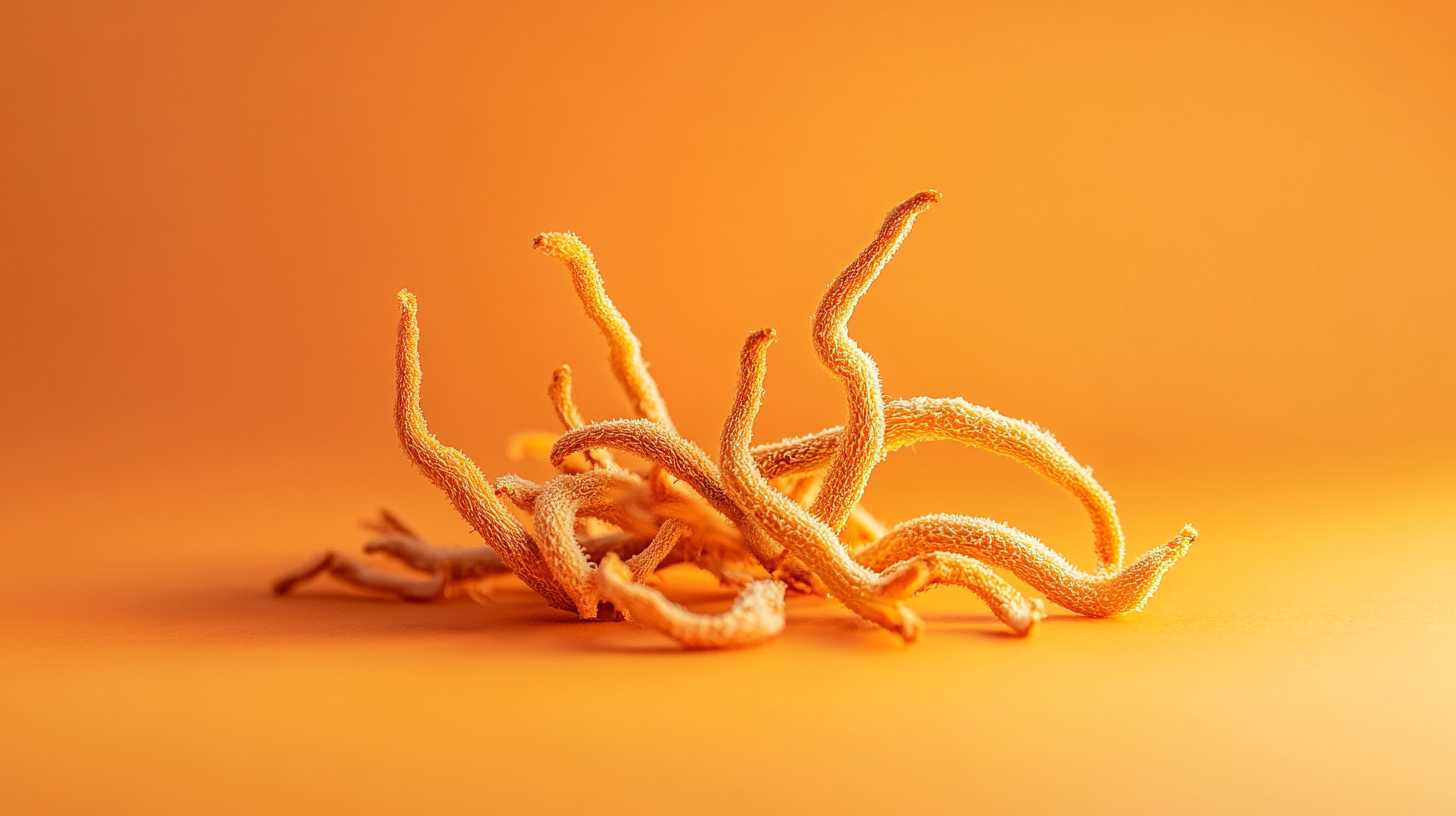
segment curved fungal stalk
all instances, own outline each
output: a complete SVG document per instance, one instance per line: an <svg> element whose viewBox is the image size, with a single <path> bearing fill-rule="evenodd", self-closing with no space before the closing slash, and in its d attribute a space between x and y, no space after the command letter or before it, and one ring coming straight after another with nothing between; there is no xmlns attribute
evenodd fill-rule
<svg viewBox="0 0 1456 816"><path fill-rule="evenodd" d="M672 427L665 404L642 356L640 343L632 332L629 324L608 296L590 249L572 232L559 233L542 233L534 239L533 246L544 253L562 261L571 273L574 287L588 316L598 327L607 340L611 367L630 400L637 416Z"/></svg>
<svg viewBox="0 0 1456 816"><path fill-rule="evenodd" d="M395 420L398 437L408 457L428 478L448 496L456 510L491 546L510 569L554 607L570 611L574 609L571 598L552 580L550 569L542 559L531 536L498 500L487 480L472 460L459 450L440 443L428 429L420 404L421 367L418 348L417 299L405 289L397 294L402 309L398 332Z"/></svg>
<svg viewBox="0 0 1456 816"><path fill-rule="evenodd" d="M669 519L661 526L651 542L647 547L629 558L626 563L634 581L640 582L653 573L679 542L688 528L683 522L676 519Z"/></svg>
<svg viewBox="0 0 1456 816"><path fill-rule="evenodd" d="M724 487L763 529L802 561L824 584L831 595L857 614L900 635L906 641L916 640L921 630L921 620L901 602L922 588L930 577L927 568L912 561L882 575L852 560L837 538L836 532L771 486L758 470L749 451L752 428L762 401L767 348L776 338L771 328L751 333L742 351L740 374L733 407L723 429L720 454Z"/></svg>
<svg viewBox="0 0 1456 816"><path fill-rule="evenodd" d="M672 428L647 420L614 420L595 423L570 431L558 438L551 451L551 462L557 463L574 453L593 448L604 448L630 453L647 461L688 485L715 509L731 518L742 514L722 487L719 469L700 447L676 433Z"/></svg>
<svg viewBox="0 0 1456 816"><path fill-rule="evenodd" d="M924 565L930 574L925 587L938 584L963 587L970 590L986 603L996 617L1016 634L1023 637L1029 635L1040 621L1046 618L1044 603L1039 599L1028 600L1005 580L998 575L985 563L958 553L933 552L914 556L915 560Z"/></svg>
<svg viewBox="0 0 1456 816"><path fill-rule="evenodd" d="M668 426L646 420L616 420L588 425L565 434L558 439L552 451L553 464L580 450L597 447L627 452L646 460L692 487L710 506L733 522L742 533L745 544L766 569L773 570L779 566L783 557L783 549L764 536L751 519L724 489L719 468L703 450Z"/></svg>
<svg viewBox="0 0 1456 816"><path fill-rule="evenodd" d="M572 599L579 617L590 620L596 618L600 595L592 575L595 568L577 541L575 532L579 509L584 505L601 503L611 488L614 475L603 470L590 473L560 476L544 485L535 499L533 521L541 552L557 583Z"/></svg>
<svg viewBox="0 0 1456 816"><path fill-rule="evenodd" d="M896 206L886 217L875 239L838 277L822 297L813 321L813 345L823 367L843 385L848 411L846 424L810 513L837 532L844 528L852 508L860 501L872 471L883 456L883 440L885 432L884 403L878 367L849 335L847 324L859 300L908 236L916 217L940 199L940 193L930 190L919 193Z"/></svg>
<svg viewBox="0 0 1456 816"><path fill-rule="evenodd" d="M595 484L601 489L593 491L590 501L578 507L575 512L578 518L591 518L619 527L623 532L646 542L655 536L664 514L646 481L623 471L588 471L581 473L569 473L562 476L591 477L578 483ZM534 516L544 486L513 474L505 474L495 481L495 493L521 511Z"/></svg>
<svg viewBox="0 0 1456 816"><path fill-rule="evenodd" d="M717 616L695 614L669 600L657 590L633 581L633 571L616 556L606 555L595 574L601 595L630 619L654 627L689 649L713 649L755 645L778 635L784 627L784 584L771 580L753 581L739 594L730 610Z"/></svg>
<svg viewBox="0 0 1456 816"><path fill-rule="evenodd" d="M586 424L572 397L572 373L569 365L561 365L554 373L548 394L559 419L566 431L576 430ZM619 469L608 450L589 448L581 452L592 468Z"/></svg>
<svg viewBox="0 0 1456 816"><path fill-rule="evenodd" d="M1069 492L1082 504L1093 523L1095 550L1101 574L1121 570L1125 556L1125 541L1113 499L1093 477L1091 469L1080 464L1051 434L1030 422L1009 418L991 409L973 404L959 398L919 398L886 402L885 452L926 441L949 440L1004 456L1026 466ZM756 447L753 452L756 463L768 478L813 472L829 465L845 432L840 428L832 428L815 434Z"/></svg>
<svg viewBox="0 0 1456 816"><path fill-rule="evenodd" d="M857 561L871 569L929 553L953 553L979 559L1008 570L1060 606L1089 617L1107 617L1140 610L1158 587L1162 575L1189 550L1198 533L1187 525L1170 542L1149 551L1121 571L1091 575L1077 569L1053 549L1018 529L988 519L942 514L936 514L901 523L856 556Z"/></svg>
<svg viewBox="0 0 1456 816"><path fill-rule="evenodd" d="M561 475L543 485L531 500L535 532L543 555L557 583L572 597L580 618L594 620L600 598L591 575L594 568L591 554L576 539L576 522L582 518L595 518L617 526L635 539L652 542L633 556L642 555L634 564L651 564L648 574L670 553L685 529L681 522L662 519L656 512L651 488L644 479L620 471L599 470L586 473Z"/></svg>

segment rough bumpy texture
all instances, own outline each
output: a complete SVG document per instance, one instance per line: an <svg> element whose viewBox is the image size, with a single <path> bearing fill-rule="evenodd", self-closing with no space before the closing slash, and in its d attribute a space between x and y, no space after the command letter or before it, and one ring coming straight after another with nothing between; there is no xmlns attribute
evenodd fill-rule
<svg viewBox="0 0 1456 816"><path fill-rule="evenodd" d="M547 395L565 434L530 432L510 437L512 458L548 459L561 473L542 485L509 473L490 483L466 454L442 444L428 431L420 405L421 374L416 301L402 291L395 424L406 455L440 489L489 546L454 548L432 545L387 511L367 526L378 534L363 547L424 575L411 578L327 551L277 579L273 590L282 595L324 572L356 587L414 601L435 601L492 576L512 572L553 606L586 618L625 616L694 649L747 646L772 638L784 628L786 592L825 595L910 642L924 627L905 601L931 585L968 588L1015 634L1029 635L1045 617L1043 600L1026 598L994 570L1005 569L1064 608L1089 616L1110 616L1142 609L1168 569L1188 551L1197 534L1191 527L1126 566L1124 537L1112 498L1051 434L1039 427L954 398L884 399L876 365L848 334L854 308L939 193L926 190L892 208L872 242L829 286L813 317L813 345L822 365L842 386L848 410L844 426L751 448L773 330L752 332L743 348L736 391L720 437L719 462L675 430L636 337L607 294L590 250L572 233L543 233L534 246L565 263L582 306L606 338L611 367L638 418L587 423L572 400L570 367L556 369ZM1098 569L1086 574L1038 539L990 519L938 514L910 520L888 529L858 503L879 460L902 446L947 439L1016 460L1071 493L1089 514ZM694 614L646 583L658 569L676 564L695 565L740 591L732 609L719 615ZM620 464L611 451L629 454L647 463L639 472Z"/></svg>
<svg viewBox="0 0 1456 816"><path fill-rule="evenodd" d="M784 627L785 584L771 580L754 581L742 591L729 611L711 616L695 614L670 601L659 591L635 581L635 573L615 555L607 555L596 574L601 593L631 620L644 623L660 630L688 648L698 649L719 648L754 645L778 635Z"/></svg>

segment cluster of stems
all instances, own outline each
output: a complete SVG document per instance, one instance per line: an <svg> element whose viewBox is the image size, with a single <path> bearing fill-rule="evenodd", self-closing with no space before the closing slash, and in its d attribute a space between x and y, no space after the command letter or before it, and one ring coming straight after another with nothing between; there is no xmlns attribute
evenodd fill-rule
<svg viewBox="0 0 1456 816"><path fill-rule="evenodd" d="M1126 564L1124 536L1111 497L1048 431L958 398L885 399L877 365L848 333L852 311L939 193L925 190L892 208L872 242L830 285L813 315L813 345L822 366L841 385L847 404L844 425L768 444L751 444L774 330L753 331L742 348L736 391L720 436L717 460L677 432L628 322L609 298L591 251L572 233L542 233L534 246L564 263L587 314L607 340L610 364L637 418L587 423L573 401L570 367L556 370L547 393L564 432L514 436L515 450L547 458L561 473L543 484L508 474L490 482L467 454L441 443L428 429L420 404L421 372L417 304L410 292L400 291L395 424L404 451L486 543L480 547L448 547L431 544L387 511L369 526L376 534L363 549L395 559L420 575L411 578L329 550L275 581L279 595L324 572L354 586L412 601L434 601L493 576L512 573L551 605L586 619L629 619L659 630L687 648L721 648L761 643L783 631L787 595L815 594L834 598L850 611L912 642L924 626L906 601L932 585L952 585L971 590L1012 633L1028 635L1046 615L1042 599L1026 597L996 570L1012 574L1057 605L1088 617L1114 616L1143 608L1167 570L1188 551L1197 533L1187 525L1173 539ZM1085 572L1033 536L991 519L942 514L919 517L886 529L860 502L876 465L897 448L932 440L951 440L1016 460L1072 494L1090 516L1097 567ZM692 565L741 590L731 610L715 615L695 614L659 591L655 571L679 563ZM628 454L644 464L635 470L620 463L614 453Z"/></svg>

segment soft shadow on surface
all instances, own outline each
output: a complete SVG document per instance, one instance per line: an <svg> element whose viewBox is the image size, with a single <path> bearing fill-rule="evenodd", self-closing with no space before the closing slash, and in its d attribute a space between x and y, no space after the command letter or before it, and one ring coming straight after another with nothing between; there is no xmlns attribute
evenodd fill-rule
<svg viewBox="0 0 1456 816"><path fill-rule="evenodd" d="M413 603L357 591L323 579L282 597L272 594L263 582L243 584L228 576L191 584L166 583L146 590L122 587L64 607L64 619L84 625L67 627L67 641L154 643L284 642L289 640L352 641L415 639L456 641L509 651L688 656L736 653L740 650L713 651L687 650L650 627L625 622L583 621L552 607L514 578L499 579L479 592L428 603ZM895 635L850 613L833 599L793 595L788 599L786 631L759 650L783 641L833 652L882 653L903 651L908 646ZM946 595L914 605L925 623L925 637L994 642L1021 641L985 610L977 611L972 600ZM715 614L731 607L737 591L695 571L675 570L664 573L660 588L672 599L701 614ZM1111 623L1057 611L1042 626L1060 628L1073 620L1084 626ZM42 624L19 639L30 641L52 640L56 627Z"/></svg>

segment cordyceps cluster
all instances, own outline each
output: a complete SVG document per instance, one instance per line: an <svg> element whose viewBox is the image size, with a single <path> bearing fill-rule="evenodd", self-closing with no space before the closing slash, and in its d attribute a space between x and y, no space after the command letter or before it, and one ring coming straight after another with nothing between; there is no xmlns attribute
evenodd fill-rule
<svg viewBox="0 0 1456 816"><path fill-rule="evenodd" d="M586 424L572 400L570 368L556 370L548 393L565 432L559 436L525 433L512 441L518 450L546 456L562 473L542 485L510 474L490 482L469 457L432 436L421 412L417 304L410 292L400 292L395 423L407 456L443 491L487 546L458 548L433 546L388 512L382 514L364 551L392 556L426 577L410 579L328 551L274 583L280 594L323 572L358 587L417 601L434 600L491 575L511 572L555 608L589 619L623 617L656 628L688 648L754 645L778 634L784 627L786 592L827 596L910 642L920 636L922 621L904 602L923 589L943 583L968 588L1017 634L1028 635L1045 615L1042 600L1026 598L992 568L1007 570L1063 608L1098 618L1141 609L1169 567L1188 551L1197 534L1191 527L1126 566L1123 533L1110 496L1049 432L958 398L885 399L877 366L846 331L853 309L908 234L916 217L940 198L927 190L894 207L871 244L833 281L813 315L815 354L844 390L848 412L843 426L756 447L750 445L774 331L754 331L743 347L736 391L719 442L718 462L676 431L627 322L609 299L590 250L572 233L545 233L534 246L565 264L587 313L607 338L612 368L638 418ZM935 513L886 529L859 504L875 465L888 453L908 444L948 439L1014 459L1072 493L1091 517L1098 569L1085 573L1031 535L989 519ZM694 564L741 591L731 609L720 615L695 615L653 587L655 570L678 563ZM618 463L612 451L630 453L647 465L640 473Z"/></svg>

